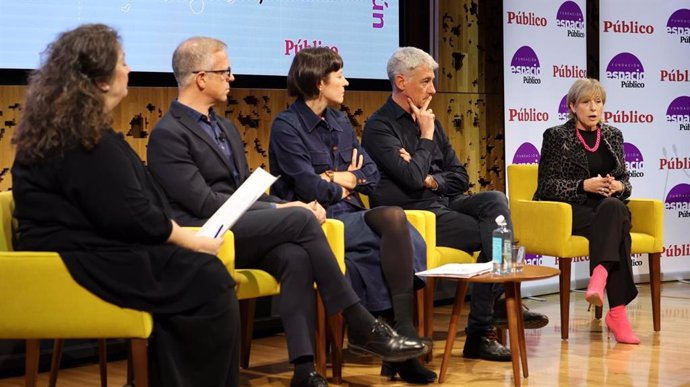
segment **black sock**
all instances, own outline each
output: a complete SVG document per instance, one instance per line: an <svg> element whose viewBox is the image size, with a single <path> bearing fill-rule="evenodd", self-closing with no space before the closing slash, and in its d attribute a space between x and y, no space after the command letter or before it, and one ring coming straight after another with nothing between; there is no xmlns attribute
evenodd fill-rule
<svg viewBox="0 0 690 387"><path fill-rule="evenodd" d="M418 336L413 322L414 304L414 295L405 293L407 294L399 294L392 296L393 309L395 320L395 329L400 334L412 338L417 338Z"/></svg>
<svg viewBox="0 0 690 387"><path fill-rule="evenodd" d="M342 313L349 327L349 332L359 336L366 335L371 329L375 321L374 317L359 303L356 303L344 309Z"/></svg>
<svg viewBox="0 0 690 387"><path fill-rule="evenodd" d="M293 362L294 366L293 380L300 381L304 380L308 377L311 372L315 371L314 360L314 356L303 356L298 358Z"/></svg>

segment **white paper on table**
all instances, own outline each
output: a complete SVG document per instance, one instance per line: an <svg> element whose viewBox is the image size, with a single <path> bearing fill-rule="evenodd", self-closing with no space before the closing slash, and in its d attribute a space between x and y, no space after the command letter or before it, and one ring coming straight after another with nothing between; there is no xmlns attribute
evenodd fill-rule
<svg viewBox="0 0 690 387"><path fill-rule="evenodd" d="M236 222L247 210L278 178L258 167L245 181L205 223L197 233L197 235L214 238L224 233L233 226Z"/></svg>
<svg viewBox="0 0 690 387"><path fill-rule="evenodd" d="M492 268L493 262L488 262L484 263L474 263L462 264L450 263L428 270L415 273L417 276L426 277L446 277L467 278L491 272Z"/></svg>

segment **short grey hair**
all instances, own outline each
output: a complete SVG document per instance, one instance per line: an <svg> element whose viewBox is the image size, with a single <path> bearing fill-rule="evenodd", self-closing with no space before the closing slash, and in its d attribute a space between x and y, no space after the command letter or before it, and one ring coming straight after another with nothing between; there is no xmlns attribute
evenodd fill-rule
<svg viewBox="0 0 690 387"><path fill-rule="evenodd" d="M591 78L582 78L576 80L571 86L567 95L567 102L569 114L569 118L575 118L575 115L570 107L571 104L576 105L586 99L600 97L604 105L606 101L606 93L602 85L598 80Z"/></svg>
<svg viewBox="0 0 690 387"><path fill-rule="evenodd" d="M188 84L194 71L209 70L213 65L213 54L220 51L224 51L227 47L225 43L217 39L208 37L193 37L184 41L178 45L173 54L172 65L175 78L179 87L183 87Z"/></svg>
<svg viewBox="0 0 690 387"><path fill-rule="evenodd" d="M420 66L425 66L430 68L435 71L439 67L437 62L427 52L415 47L401 47L396 50L387 62L387 72L389 80L394 87L396 74L406 76Z"/></svg>

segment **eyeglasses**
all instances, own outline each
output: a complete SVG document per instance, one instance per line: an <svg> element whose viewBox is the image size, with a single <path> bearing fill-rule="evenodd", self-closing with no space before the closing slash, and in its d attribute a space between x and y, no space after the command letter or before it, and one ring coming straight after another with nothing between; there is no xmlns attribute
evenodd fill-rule
<svg viewBox="0 0 690 387"><path fill-rule="evenodd" d="M218 74L225 78L229 78L232 74L232 71L230 66L228 66L228 68L224 70L202 70L192 71L193 74L204 73L211 73Z"/></svg>

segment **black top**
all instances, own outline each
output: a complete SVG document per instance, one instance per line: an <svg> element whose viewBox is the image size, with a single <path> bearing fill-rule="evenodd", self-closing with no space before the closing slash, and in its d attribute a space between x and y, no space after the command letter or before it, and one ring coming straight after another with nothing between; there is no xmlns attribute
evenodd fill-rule
<svg viewBox="0 0 690 387"><path fill-rule="evenodd" d="M616 162L611 153L607 151L601 140L600 141L600 145L595 152L586 151L590 177L594 177L598 175L605 176L611 172L616 166ZM597 131L586 131L577 129L589 147L592 148L596 142Z"/></svg>
<svg viewBox="0 0 690 387"><path fill-rule="evenodd" d="M433 140L421 139L419 128L410 115L389 97L388 101L367 120L362 137L362 145L378 166L381 176L379 184L372 198L372 205L397 205L409 209L427 209L431 204L438 203L447 205L449 198L462 194L469 188L468 175L464 167L460 163L440 123L436 119ZM424 181L427 175L432 175L438 183L438 189L433 191L424 187ZM409 163L401 158L399 152L402 147L413 157Z"/></svg>
<svg viewBox="0 0 690 387"><path fill-rule="evenodd" d="M103 299L121 306L161 313L174 313L195 307L234 284L226 271L216 270L220 262L216 257L187 250L165 243L172 231L172 223L165 209L165 201L137 155L120 134L109 129L91 152L79 147L65 152L64 156L46 162L28 165L15 162L12 169L15 215L19 224L16 245L17 250L58 251L76 281ZM190 288L193 279L201 270L214 273L205 285Z"/></svg>

